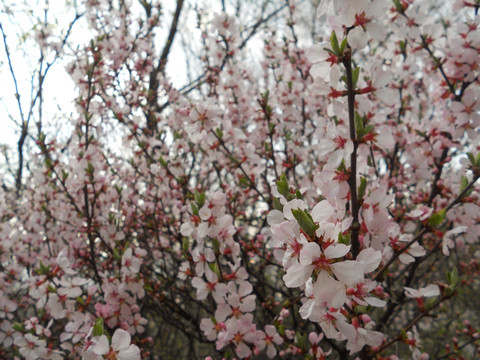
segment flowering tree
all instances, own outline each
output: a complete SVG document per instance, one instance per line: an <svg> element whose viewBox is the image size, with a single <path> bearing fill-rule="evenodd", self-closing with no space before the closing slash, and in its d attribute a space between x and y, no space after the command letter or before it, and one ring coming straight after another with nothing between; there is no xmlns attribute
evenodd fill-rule
<svg viewBox="0 0 480 360"><path fill-rule="evenodd" d="M58 137L37 119L35 133L21 117L22 145L29 138L35 141L31 152L23 154L21 145L12 181L5 178L1 191L0 258L0 350L2 358L49 359L85 359L248 358L323 359L476 358L479 354L479 318L470 295L478 291L479 251L480 104L479 75L480 30L477 0L440 2L386 0L322 1L316 12L327 23L306 25L305 1L266 2L256 6L222 1L217 12L200 8L190 9L180 0L169 18L156 1L88 1L77 8L73 19L85 19L91 40L77 48L67 47L69 31L58 37L44 28L36 38L43 59L70 59L67 69L78 90L75 115L62 119L71 126ZM175 36L188 29L186 10L195 12L199 37L189 45L198 63L188 86L174 87L166 70ZM4 28L5 59L15 77ZM166 41L158 46L161 29L166 29Z"/></svg>

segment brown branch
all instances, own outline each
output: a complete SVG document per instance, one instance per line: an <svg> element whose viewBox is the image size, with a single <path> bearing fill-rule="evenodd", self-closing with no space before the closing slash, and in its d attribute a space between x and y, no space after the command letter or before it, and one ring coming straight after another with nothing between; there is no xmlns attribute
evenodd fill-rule
<svg viewBox="0 0 480 360"><path fill-rule="evenodd" d="M150 73L149 93L153 98L146 115L147 119L147 128L151 135L155 134L157 122L155 116L154 111L159 110L157 102L157 96L159 84L158 75L164 73L169 54L176 34L178 29L178 23L182 10L184 2L183 0L177 0L177 5L170 27L169 33L158 63L155 69Z"/></svg>
<svg viewBox="0 0 480 360"><path fill-rule="evenodd" d="M350 138L353 143L353 150L350 156L351 161L350 166L350 173L348 183L350 188L351 202L351 212L353 217L351 238L352 252L353 260L357 257L360 249L359 234L360 225L359 222L359 211L360 207L357 194L357 186L356 182L357 170L357 153L358 143L356 138L355 119L355 92L353 80L351 57L351 48L347 47L344 53L342 62L346 70L348 109Z"/></svg>
<svg viewBox="0 0 480 360"><path fill-rule="evenodd" d="M450 299L453 295L444 295L439 299L430 307L426 310L417 315L409 324L402 329L405 332L409 330L419 322L423 318L429 315L431 311L441 304L445 300ZM401 335L399 335L379 347L377 351L370 355L371 360L378 354L389 347L393 344L403 339Z"/></svg>
<svg viewBox="0 0 480 360"><path fill-rule="evenodd" d="M249 28L251 29L249 33L239 46L239 49L243 49L247 44L250 39L256 34L259 27L263 24L270 20L275 16L282 10L287 6L285 4L268 15L259 19L259 20ZM188 84L179 89L179 93L182 95L186 95L192 91L199 88L204 82L206 77L209 70L200 75L194 80ZM160 113L164 110L171 104L170 99L161 105L157 105L155 110ZM224 58L219 68L222 70L226 64L227 60L231 58L231 55L227 54Z"/></svg>
<svg viewBox="0 0 480 360"><path fill-rule="evenodd" d="M383 277L383 274L394 261L411 246L416 242L420 240L424 235L432 230L428 228L422 223L420 232L411 240L399 251L394 253L394 254L390 259L377 273L374 278L375 281L379 281L379 279ZM465 188L445 209L447 212L457 204L458 204L480 177L480 173L476 174L472 180Z"/></svg>

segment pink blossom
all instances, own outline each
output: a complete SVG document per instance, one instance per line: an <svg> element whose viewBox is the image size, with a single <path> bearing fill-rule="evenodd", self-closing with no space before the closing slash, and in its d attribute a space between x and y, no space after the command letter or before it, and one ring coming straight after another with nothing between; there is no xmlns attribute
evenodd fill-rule
<svg viewBox="0 0 480 360"><path fill-rule="evenodd" d="M427 286L417 290L409 287L404 287L407 296L412 298L431 297L437 296L440 295L440 290L438 286L434 284L431 284Z"/></svg>
<svg viewBox="0 0 480 360"><path fill-rule="evenodd" d="M47 354L46 341L30 333L27 333L24 335L17 333L14 339L14 343L19 349L20 353L24 356L26 360L35 360L39 358L45 358Z"/></svg>
<svg viewBox="0 0 480 360"><path fill-rule="evenodd" d="M130 274L138 274L142 261L140 257L133 255L133 253L132 248L128 248L124 253L122 257L122 273L127 275Z"/></svg>
<svg viewBox="0 0 480 360"><path fill-rule="evenodd" d="M129 333L121 329L117 329L113 335L111 345L110 345L106 335L102 335L99 337L94 337L91 341L91 345L83 352L82 360L87 360L102 359L105 354L109 359L128 360L133 360L137 359L140 360L140 350L136 345L130 344L131 338Z"/></svg>
<svg viewBox="0 0 480 360"><path fill-rule="evenodd" d="M259 337L255 343L256 348L261 351L267 346L267 357L272 358L276 357L277 351L275 347L275 344L279 345L283 343L283 340L277 332L275 326L271 325L265 325L265 332L259 332Z"/></svg>
<svg viewBox="0 0 480 360"><path fill-rule="evenodd" d="M218 281L218 276L213 272L207 268L205 272L206 277L208 282L205 282L202 278L198 277L194 277L192 280L192 284L197 290L197 299L202 300L206 298L210 293L217 303L224 303L224 297L227 291L227 285L223 284Z"/></svg>

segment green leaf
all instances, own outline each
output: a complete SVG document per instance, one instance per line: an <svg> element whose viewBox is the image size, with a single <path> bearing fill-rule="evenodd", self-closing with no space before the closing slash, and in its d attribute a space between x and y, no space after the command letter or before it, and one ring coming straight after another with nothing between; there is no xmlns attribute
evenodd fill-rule
<svg viewBox="0 0 480 360"><path fill-rule="evenodd" d="M265 151L267 152L271 152L271 147L269 141L265 141L264 146Z"/></svg>
<svg viewBox="0 0 480 360"><path fill-rule="evenodd" d="M273 198L272 202L273 208L278 210L283 211L283 206L278 198Z"/></svg>
<svg viewBox="0 0 480 360"><path fill-rule="evenodd" d="M306 333L304 333L296 332L296 340L295 342L297 347L301 349L305 349L306 343Z"/></svg>
<svg viewBox="0 0 480 360"><path fill-rule="evenodd" d="M360 67L358 67L354 69L352 73L353 87L355 90L358 80L360 71Z"/></svg>
<svg viewBox="0 0 480 360"><path fill-rule="evenodd" d="M115 260L120 261L122 257L121 256L117 248L114 248L113 251L113 256Z"/></svg>
<svg viewBox="0 0 480 360"><path fill-rule="evenodd" d="M83 298L79 296L76 298L77 303L79 303L81 305L85 305L85 302Z"/></svg>
<svg viewBox="0 0 480 360"><path fill-rule="evenodd" d="M460 192L462 192L468 187L469 183L469 181L467 177L466 176L462 176L460 186ZM464 197L466 197L470 195L473 191L474 190L472 186L465 194Z"/></svg>
<svg viewBox="0 0 480 360"><path fill-rule="evenodd" d="M217 128L215 132L216 132L217 137L220 139L222 139L223 135L223 131L219 128Z"/></svg>
<svg viewBox="0 0 480 360"><path fill-rule="evenodd" d="M277 189L278 187L278 192L282 195L286 197L290 192L288 182L285 174L282 174L279 180L276 181Z"/></svg>
<svg viewBox="0 0 480 360"><path fill-rule="evenodd" d="M451 272L447 272L447 280L450 286L454 288L455 287L458 285L459 279L458 270L455 266Z"/></svg>
<svg viewBox="0 0 480 360"><path fill-rule="evenodd" d="M433 227L437 227L438 226L445 220L446 216L446 210L444 209L441 210L431 215L429 219L428 220L429 225Z"/></svg>
<svg viewBox="0 0 480 360"><path fill-rule="evenodd" d="M267 114L270 115L271 115L273 111L272 110L271 106L268 104L266 105L266 109L265 109Z"/></svg>
<svg viewBox="0 0 480 360"><path fill-rule="evenodd" d="M93 164L89 161L88 160L87 167L86 171L89 176L92 177L94 173L94 168Z"/></svg>
<svg viewBox="0 0 480 360"><path fill-rule="evenodd" d="M195 200L199 208L200 208L205 204L206 194L204 192L200 192L196 190L195 191Z"/></svg>
<svg viewBox="0 0 480 360"><path fill-rule="evenodd" d="M357 132L364 129L363 120L363 119L359 114L358 112L355 112L354 120L355 128Z"/></svg>
<svg viewBox="0 0 480 360"><path fill-rule="evenodd" d="M22 323L15 322L12 327L15 330L20 332L24 332L25 331L24 326Z"/></svg>
<svg viewBox="0 0 480 360"><path fill-rule="evenodd" d="M306 209L302 211L303 210L297 209L292 209L292 213L303 231L311 238L315 237L315 233L316 231L319 227L319 225L315 224L311 215L310 215Z"/></svg>
<svg viewBox="0 0 480 360"><path fill-rule="evenodd" d="M275 126L275 124L274 123L270 123L269 128L269 132L270 134L274 134Z"/></svg>
<svg viewBox="0 0 480 360"><path fill-rule="evenodd" d="M95 323L93 327L92 335L95 336L99 336L104 335L104 321L103 317L102 317L95 319Z"/></svg>
<svg viewBox="0 0 480 360"><path fill-rule="evenodd" d="M163 168L167 169L168 165L168 163L164 160L162 156L160 156L158 160L162 166Z"/></svg>
<svg viewBox="0 0 480 360"><path fill-rule="evenodd" d="M335 31L333 31L330 38L331 43L331 47L335 54L338 56L340 55L340 49L337 37Z"/></svg>
<svg viewBox="0 0 480 360"><path fill-rule="evenodd" d="M368 156L367 161L367 165L371 167L373 167L373 162L371 156Z"/></svg>
<svg viewBox="0 0 480 360"><path fill-rule="evenodd" d="M262 97L264 101L268 101L269 95L269 90L267 89L263 95L262 96Z"/></svg>
<svg viewBox="0 0 480 360"><path fill-rule="evenodd" d="M367 182L365 178L363 177L361 177L360 180L360 184L358 190L358 197L359 201L363 201L363 198L365 194Z"/></svg>
<svg viewBox="0 0 480 360"><path fill-rule="evenodd" d="M357 139L361 139L365 135L368 133L364 127L364 120L356 111L355 113L354 122L355 126Z"/></svg>
<svg viewBox="0 0 480 360"><path fill-rule="evenodd" d="M367 306L362 305L359 305L355 306L355 311L358 313L368 313L369 307Z"/></svg>
<svg viewBox="0 0 480 360"><path fill-rule="evenodd" d="M217 263L216 262L214 263L209 263L209 267L212 271L213 272L217 275L218 278L220 278L220 271Z"/></svg>
<svg viewBox="0 0 480 360"><path fill-rule="evenodd" d="M475 161L475 165L476 167L480 167L480 151L476 156Z"/></svg>
<svg viewBox="0 0 480 360"><path fill-rule="evenodd" d="M245 176L244 177L243 175L239 177L239 181L240 181L239 185L243 188L249 188L250 186L250 184L248 180Z"/></svg>
<svg viewBox="0 0 480 360"><path fill-rule="evenodd" d="M37 273L40 275L47 275L50 271L50 266L45 266L40 260L39 264L39 268L37 269Z"/></svg>
<svg viewBox="0 0 480 360"><path fill-rule="evenodd" d="M346 47L347 43L347 37L345 37L342 42L340 46L339 53L342 54L343 54L344 51Z"/></svg>
<svg viewBox="0 0 480 360"><path fill-rule="evenodd" d="M427 134L426 133L419 130L415 129L416 134L421 137L424 138L428 137L427 136Z"/></svg>
<svg viewBox="0 0 480 360"><path fill-rule="evenodd" d="M191 205L192 213L197 216L199 216L199 210L197 205L195 204L197 203L192 202Z"/></svg>
<svg viewBox="0 0 480 360"><path fill-rule="evenodd" d="M338 240L338 242L346 245L350 245L350 241L351 235L352 234L348 233L345 235L344 235L341 233L339 233Z"/></svg>
<svg viewBox="0 0 480 360"><path fill-rule="evenodd" d="M215 238L210 239L212 240L212 245L215 253L218 253L220 248L220 242Z"/></svg>
<svg viewBox="0 0 480 360"><path fill-rule="evenodd" d="M337 54L331 49L326 47L322 49L324 50L331 54L335 56L337 56Z"/></svg>
<svg viewBox="0 0 480 360"><path fill-rule="evenodd" d="M397 12L403 13L404 10L402 5L400 1L401 0L393 0L394 5Z"/></svg>
<svg viewBox="0 0 480 360"><path fill-rule="evenodd" d="M238 159L235 156L228 154L228 157L230 161L234 164L238 164L240 163Z"/></svg>
<svg viewBox="0 0 480 360"><path fill-rule="evenodd" d="M471 153L469 153L471 152L467 153L467 155L472 166L475 166L476 162L475 156Z"/></svg>
<svg viewBox="0 0 480 360"><path fill-rule="evenodd" d="M188 254L188 252L190 244L188 239L187 238L183 238L182 245L182 251L184 256L186 257Z"/></svg>
<svg viewBox="0 0 480 360"><path fill-rule="evenodd" d="M365 134L373 133L375 129L374 125L367 125L364 129Z"/></svg>
<svg viewBox="0 0 480 360"><path fill-rule="evenodd" d="M433 307L437 300L435 297L432 297L427 300L426 301L424 305L425 312L426 311L427 311Z"/></svg>

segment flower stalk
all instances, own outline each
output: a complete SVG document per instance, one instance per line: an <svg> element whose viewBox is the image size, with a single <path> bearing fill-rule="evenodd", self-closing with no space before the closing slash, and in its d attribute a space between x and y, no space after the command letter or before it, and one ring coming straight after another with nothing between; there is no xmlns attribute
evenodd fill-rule
<svg viewBox="0 0 480 360"><path fill-rule="evenodd" d="M351 204L351 212L353 220L352 224L351 245L352 256L355 260L360 250L359 235L359 230L360 226L359 221L359 205L356 180L357 164L357 156L358 142L356 138L355 119L355 93L353 76L351 58L352 51L348 45L343 54L343 58L342 62L345 68L346 73L349 126L350 137L353 144L353 150L350 156L351 161L350 166L350 174L348 182L350 188Z"/></svg>

